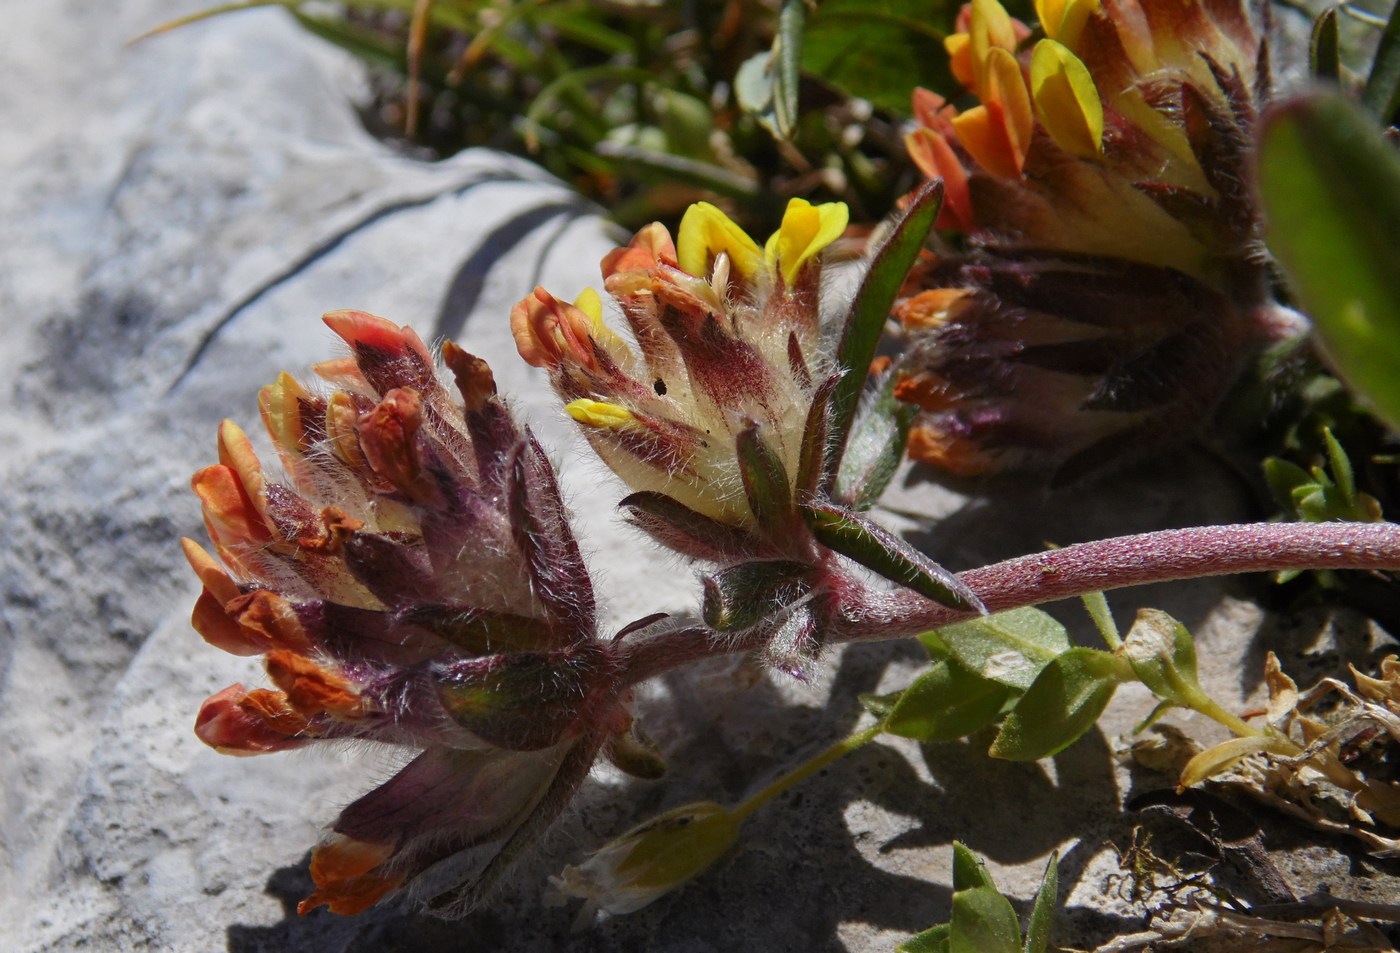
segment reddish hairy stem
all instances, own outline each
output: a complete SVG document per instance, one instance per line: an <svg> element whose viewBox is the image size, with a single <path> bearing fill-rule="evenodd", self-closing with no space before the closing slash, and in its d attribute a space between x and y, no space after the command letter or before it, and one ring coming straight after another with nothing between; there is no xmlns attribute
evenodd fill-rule
<svg viewBox="0 0 1400 953"><path fill-rule="evenodd" d="M1400 525L1385 523L1254 523L1159 531L1090 542L1013 559L958 574L992 612L1040 604L1090 593L1150 583L1258 571L1330 569L1400 570ZM908 590L876 591L853 585L849 590L833 594L836 622L824 635L828 643L895 639L973 617L975 613L951 609ZM635 643L626 660L626 681L632 685L670 669L702 658L754 649L763 641L754 635L722 636L696 625Z"/></svg>

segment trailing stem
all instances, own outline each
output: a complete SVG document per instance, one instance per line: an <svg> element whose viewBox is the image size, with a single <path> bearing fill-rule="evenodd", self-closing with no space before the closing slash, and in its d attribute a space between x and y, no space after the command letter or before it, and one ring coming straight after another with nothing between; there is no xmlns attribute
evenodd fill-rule
<svg viewBox="0 0 1400 953"><path fill-rule="evenodd" d="M1015 558L959 574L958 578L977 595L991 613L1136 585L1247 572L1331 569L1400 570L1400 525L1385 523L1337 523L1233 524L1153 532L1095 541ZM837 602L834 630L824 634L827 644L902 638L974 617L976 612L951 608L909 590L876 590L846 576L842 587L827 594ZM762 646L763 638L744 633L721 635L696 624L633 643L625 659L626 683L634 684L703 658L748 651Z"/></svg>

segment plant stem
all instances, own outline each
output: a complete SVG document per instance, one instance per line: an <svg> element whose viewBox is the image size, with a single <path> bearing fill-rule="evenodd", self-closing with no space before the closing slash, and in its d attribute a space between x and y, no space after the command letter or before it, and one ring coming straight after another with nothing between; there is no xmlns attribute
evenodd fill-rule
<svg viewBox="0 0 1400 953"><path fill-rule="evenodd" d="M1013 559L958 574L992 613L1135 585L1246 572L1329 569L1400 570L1400 526L1388 523L1255 523L1168 530L1083 543ZM822 638L826 644L903 638L976 616L974 612L951 609L908 590L875 590L849 579L845 587L825 594L830 612ZM632 643L627 650L625 684L635 684L679 666L708 657L749 651L762 646L767 634L756 630L734 634L714 633L700 626L687 626Z"/></svg>
<svg viewBox="0 0 1400 953"><path fill-rule="evenodd" d="M731 809L731 814L738 819L742 820L786 790L806 779L831 763L861 747L878 736L885 729L882 722L856 732L831 746L797 768L783 775L743 802Z"/></svg>

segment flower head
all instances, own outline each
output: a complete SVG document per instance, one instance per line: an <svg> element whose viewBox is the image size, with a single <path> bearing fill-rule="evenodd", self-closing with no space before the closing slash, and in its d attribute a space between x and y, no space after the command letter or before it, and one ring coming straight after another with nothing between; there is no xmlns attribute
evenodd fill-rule
<svg viewBox="0 0 1400 953"><path fill-rule="evenodd" d="M590 291L571 305L538 288L512 310L512 329L521 355L531 364L547 368L557 391L599 455L636 491L665 493L697 514L745 531L758 522L746 498L735 442L742 433L755 432L791 475L796 475L806 419L820 383L834 371L831 354L820 334L819 293L823 249L843 233L848 218L844 204L816 206L793 199L778 231L762 248L713 205L698 203L684 215L676 242L661 224L650 225L602 261L604 287L621 309L636 346L635 351L603 323L600 299Z"/></svg>
<svg viewBox="0 0 1400 953"><path fill-rule="evenodd" d="M219 427L219 462L194 476L215 556L185 539L185 554L205 587L192 616L195 627L212 645L237 654L262 656L273 689L233 685L207 699L195 723L197 736L222 752L257 755L340 738L383 742L410 753L406 765L390 780L345 808L312 858L315 891L299 908L355 913L402 887L429 896L443 912L461 912L480 893L498 851L531 835L557 812L597 755L626 734L630 721L611 648L597 637L592 589L545 454L499 400L488 366L449 342L441 353L458 391L452 395L426 347L412 331L360 312L336 312L325 321L351 347L351 357L316 367L329 388L310 388L285 375L260 393L261 412L288 479L279 483L266 475L246 435L230 421ZM551 346L572 347L571 329L554 326Z"/></svg>
<svg viewBox="0 0 1400 953"><path fill-rule="evenodd" d="M517 305L511 323L522 358L548 369L553 387L600 457L635 491L621 502L633 523L670 549L720 567L705 579L704 619L713 629L759 633L774 664L799 676L821 646L832 604L826 597L841 586L834 550L955 605L975 606L976 599L944 572L855 513L864 503L831 499L837 468L828 439L832 395L843 370L836 366L837 341L821 326L821 252L845 230L848 213L842 204L815 206L793 199L776 234L762 248L716 208L703 202L688 209L675 242L661 224L650 225L602 260L604 287L621 310L637 349L627 346L602 323L600 301L589 293L570 305L539 289Z"/></svg>
<svg viewBox="0 0 1400 953"><path fill-rule="evenodd" d="M1205 414L1235 379L1251 342L1276 330L1256 210L1247 185L1247 157L1257 102L1268 90L1267 54L1239 0L1041 0L1035 5L1044 37L1027 46L1030 30L1008 16L997 0L975 0L959 17L959 30L946 42L955 75L980 103L963 111L926 89L915 92L914 109L920 126L907 139L911 155L927 176L943 176L947 197L939 224L967 235L967 256L939 263L919 276L925 293L905 302L899 313L915 346L902 371L901 396L925 408L911 438L911 454L962 473L977 473L1027 465L1077 468L1152 444Z"/></svg>

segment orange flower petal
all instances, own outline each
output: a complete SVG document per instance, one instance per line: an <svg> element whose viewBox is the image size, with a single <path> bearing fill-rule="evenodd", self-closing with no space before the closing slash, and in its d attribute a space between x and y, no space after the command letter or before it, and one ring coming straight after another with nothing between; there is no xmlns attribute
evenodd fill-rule
<svg viewBox="0 0 1400 953"><path fill-rule="evenodd" d="M307 716L327 714L340 720L356 720L365 714L364 703L351 684L341 676L294 651L276 650L268 653L265 665L270 678L286 694L287 700L293 709Z"/></svg>
<svg viewBox="0 0 1400 953"><path fill-rule="evenodd" d="M247 498L260 518L272 529L272 525L267 519L266 480L259 460L249 440L243 430L231 420L226 419L221 422L218 433L219 462L235 473Z"/></svg>
<svg viewBox="0 0 1400 953"><path fill-rule="evenodd" d="M973 223L973 210L966 171L944 136L930 129L916 129L906 137L906 148L912 160L928 178L942 178L944 182L944 202L935 225L940 228L957 228L964 231L969 231Z"/></svg>
<svg viewBox="0 0 1400 953"><path fill-rule="evenodd" d="M421 497L432 492L431 486L425 483L416 443L417 434L422 424L422 409L420 395L412 388L396 388L388 393L378 405L358 421L359 446L373 471L413 497Z"/></svg>
<svg viewBox="0 0 1400 953"><path fill-rule="evenodd" d="M191 567L206 589L222 606L241 594L237 585L213 556L197 543L189 538L181 538L180 543L184 554Z"/></svg>
<svg viewBox="0 0 1400 953"><path fill-rule="evenodd" d="M192 488L201 501L207 529L225 561L229 562L228 548L243 543L266 543L271 537L266 524L250 500L237 473L228 466L217 464L202 469L194 474L191 481Z"/></svg>
<svg viewBox="0 0 1400 953"><path fill-rule="evenodd" d="M316 848L312 856L310 871L317 888L298 905L298 914L304 915L321 906L325 906L336 914L348 916L361 912L377 902L400 885L403 879L403 874L373 872L393 855L392 845L367 843L335 834L331 839Z"/></svg>
<svg viewBox="0 0 1400 953"><path fill-rule="evenodd" d="M540 286L515 305L510 314L510 327L520 356L532 366L554 368L567 361L592 370L596 366L591 337L592 319L577 307L560 301Z"/></svg>
<svg viewBox="0 0 1400 953"><path fill-rule="evenodd" d="M426 368L433 365L432 356L416 332L410 327L398 325L386 319L364 312L352 310L327 312L321 320L353 348L363 347L392 354L411 352Z"/></svg>
<svg viewBox="0 0 1400 953"><path fill-rule="evenodd" d="M222 753L236 755L253 755L285 750L299 746L311 738L298 734L307 723L288 707L280 694L261 690L250 692L241 684L234 684L208 698L202 706L196 720L195 733L200 740Z"/></svg>
<svg viewBox="0 0 1400 953"><path fill-rule="evenodd" d="M191 616L191 625L209 644L233 655L250 656L262 654L267 648L265 640L255 634L245 630L219 600L206 588L197 601Z"/></svg>
<svg viewBox="0 0 1400 953"><path fill-rule="evenodd" d="M229 614L245 631L245 640L260 647L257 652L235 654L260 654L275 649L287 649L296 652L305 652L311 649L312 644L292 604L280 595L268 590L258 590L231 601L226 607Z"/></svg>

